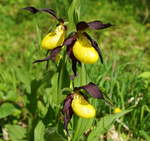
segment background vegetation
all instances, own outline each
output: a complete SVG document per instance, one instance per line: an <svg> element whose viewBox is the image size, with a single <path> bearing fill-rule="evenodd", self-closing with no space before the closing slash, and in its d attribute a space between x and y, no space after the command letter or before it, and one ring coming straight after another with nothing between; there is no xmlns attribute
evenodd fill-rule
<svg viewBox="0 0 150 141"><path fill-rule="evenodd" d="M105 65L101 65L100 62L93 65L86 65L89 79L103 89L115 106L124 109L134 108L132 111L124 116L113 125L115 134L118 134L118 140L120 139L138 141L150 140L150 37L150 2L147 0L126 0L122 1L118 0L85 0L81 2L81 20L90 21L97 19L105 22L109 22L114 25L112 28L95 33L91 32L90 33L93 37L98 40L100 46L103 54ZM33 123L29 126L31 117L31 112L33 117L38 113L39 117L38 122L45 114L45 108L51 104L52 112L44 118L45 123L49 124L49 127L55 127L54 117L53 100L50 95L48 101L43 101L43 97L53 91L48 88L47 84L52 84L56 77L49 75L54 73L55 65L51 65L52 69L49 74L46 72L44 63L38 64L31 64L35 60L45 56L45 52L40 49L40 42L42 37L51 29L55 26L55 21L45 14L38 14L34 16L28 12L24 12L21 8L31 5L40 8L46 7L56 10L58 14L66 19L67 13L68 3L61 0L42 0L38 1L34 0L27 1L23 0L0 0L0 17L1 21L0 26L0 104L0 141L6 140L19 141L19 140L23 141L27 130L32 134L37 123ZM101 102L97 111L97 118L100 118L104 115L113 112L114 107L110 107L103 102ZM109 132L103 138L107 137L109 141L114 140L108 136ZM56 130L52 128L46 132L52 132ZM30 87L34 94L30 96ZM35 129L34 133L38 134Z"/></svg>

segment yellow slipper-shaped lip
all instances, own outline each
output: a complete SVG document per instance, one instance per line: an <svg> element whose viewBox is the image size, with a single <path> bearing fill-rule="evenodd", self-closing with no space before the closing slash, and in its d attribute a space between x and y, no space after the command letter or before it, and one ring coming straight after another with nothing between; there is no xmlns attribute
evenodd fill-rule
<svg viewBox="0 0 150 141"><path fill-rule="evenodd" d="M79 117L86 118L91 118L95 117L96 111L94 107L90 104L89 105L88 101L86 101L84 97L80 94L79 93L75 93L74 96L74 97L72 101L71 106L75 114L79 116Z"/></svg>
<svg viewBox="0 0 150 141"><path fill-rule="evenodd" d="M96 63L99 57L98 53L95 49L91 44L91 43L86 36L85 36L81 34L79 34L77 40L74 45L73 48L73 53L76 58L80 61L85 64L92 64Z"/></svg>
<svg viewBox="0 0 150 141"><path fill-rule="evenodd" d="M49 49L50 49L50 50L62 45L64 41L65 37L65 27L62 25L58 25L60 26L57 26L56 30L53 32L48 33L43 39L41 44L42 48Z"/></svg>

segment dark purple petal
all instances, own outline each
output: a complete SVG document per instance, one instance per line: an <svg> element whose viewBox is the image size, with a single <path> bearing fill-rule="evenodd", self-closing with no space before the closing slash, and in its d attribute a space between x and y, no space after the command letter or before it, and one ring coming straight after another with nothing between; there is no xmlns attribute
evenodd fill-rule
<svg viewBox="0 0 150 141"><path fill-rule="evenodd" d="M51 59L51 55L43 59L36 60L32 63L35 64L33 63L38 63L50 60Z"/></svg>
<svg viewBox="0 0 150 141"><path fill-rule="evenodd" d="M70 58L72 62L72 71L74 72L74 76L70 77L73 79L76 75L77 77L77 66L76 68L77 64L77 63L81 64L79 60L76 59L73 53L72 48L74 46L67 46L67 53Z"/></svg>
<svg viewBox="0 0 150 141"><path fill-rule="evenodd" d="M63 44L64 45L69 46L73 46L74 42L75 44L76 39L76 35L71 35L73 36L68 36L70 37L66 38Z"/></svg>
<svg viewBox="0 0 150 141"><path fill-rule="evenodd" d="M76 67L77 63L80 63L80 61L76 59L73 53L72 49L77 37L77 36L76 32L72 32L68 37L66 40L65 38L64 45L68 46L67 47L67 54L70 58L72 62L72 69L74 73L74 75L70 77L71 80L74 79L75 75L76 77L77 75Z"/></svg>
<svg viewBox="0 0 150 141"><path fill-rule="evenodd" d="M73 111L71 105L73 98L73 94L69 94L71 95L68 95L64 102L63 111L62 111L64 115L64 128L68 133L68 129L67 128L68 124L72 117L73 113Z"/></svg>
<svg viewBox="0 0 150 141"><path fill-rule="evenodd" d="M87 91L87 93L89 93L92 97L100 99L103 99L103 94L100 90L97 85L91 82L90 83L84 86L82 86L78 88L75 89L83 89Z"/></svg>
<svg viewBox="0 0 150 141"><path fill-rule="evenodd" d="M64 45L69 46L72 44L73 44L74 40L74 39L75 38L71 37L66 39L65 38Z"/></svg>
<svg viewBox="0 0 150 141"><path fill-rule="evenodd" d="M38 63L50 60L51 59L53 61L57 60L56 59L56 57L61 50L61 46L60 46L58 47L57 47L52 50L50 50L50 52L51 54L47 57L46 58L34 61L33 63Z"/></svg>
<svg viewBox="0 0 150 141"><path fill-rule="evenodd" d="M68 124L72 117L73 113L73 112L72 108L69 108L64 114L64 128L67 132L68 134L68 127L67 129Z"/></svg>
<svg viewBox="0 0 150 141"><path fill-rule="evenodd" d="M71 80L73 80L76 75L77 77L77 60L73 59L72 62L72 69L74 73L74 77L71 77Z"/></svg>
<svg viewBox="0 0 150 141"><path fill-rule="evenodd" d="M77 23L76 27L77 31L82 30L84 30L88 28L89 26L86 22L82 21L82 22Z"/></svg>
<svg viewBox="0 0 150 141"><path fill-rule="evenodd" d="M102 64L103 64L103 59L101 51L96 41L91 38L90 35L88 35L85 31L84 34L90 41L92 45L98 53Z"/></svg>
<svg viewBox="0 0 150 141"><path fill-rule="evenodd" d="M109 23L105 24L103 22L99 21L91 21L93 22L89 22L87 23L90 28L92 29L96 29L97 30L107 28L113 25Z"/></svg>
<svg viewBox="0 0 150 141"><path fill-rule="evenodd" d="M74 44L76 40L76 33L74 32L70 34L65 40L63 44L63 45L70 46Z"/></svg>
<svg viewBox="0 0 150 141"><path fill-rule="evenodd" d="M101 51L96 41L94 39L92 42L92 45L98 53L102 64L103 64L103 59Z"/></svg>
<svg viewBox="0 0 150 141"><path fill-rule="evenodd" d="M56 16L56 12L53 10L48 8L44 8L40 9L30 6L31 7L26 7L21 9L27 10L35 14L35 13L40 12L44 12L48 13L54 17L58 20L60 21L60 19ZM62 20L62 19L61 18L61 20Z"/></svg>
<svg viewBox="0 0 150 141"><path fill-rule="evenodd" d="M61 46L57 47L52 50L51 51L51 57L50 60L51 58L54 62L56 59L56 57L61 50Z"/></svg>
<svg viewBox="0 0 150 141"><path fill-rule="evenodd" d="M63 113L65 113L71 105L71 103L73 99L73 94L70 93L66 98L64 101Z"/></svg>
<svg viewBox="0 0 150 141"><path fill-rule="evenodd" d="M26 7L21 9L27 10L35 14L35 13L40 12L39 9L35 8L31 6L30 7Z"/></svg>
<svg viewBox="0 0 150 141"><path fill-rule="evenodd" d="M64 19L60 18L57 18L57 19L60 23L64 23ZM65 29L67 29L67 26L65 26Z"/></svg>
<svg viewBox="0 0 150 141"><path fill-rule="evenodd" d="M57 19L58 19L56 15L56 12L53 10L48 8L44 8L39 10L50 14L53 16Z"/></svg>

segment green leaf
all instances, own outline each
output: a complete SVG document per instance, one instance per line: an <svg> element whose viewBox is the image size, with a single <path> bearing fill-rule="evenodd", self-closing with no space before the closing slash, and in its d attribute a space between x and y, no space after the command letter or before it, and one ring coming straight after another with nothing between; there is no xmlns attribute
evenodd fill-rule
<svg viewBox="0 0 150 141"><path fill-rule="evenodd" d="M48 110L48 108L41 102L43 101L38 100L37 105L39 118L40 116L41 118L45 116Z"/></svg>
<svg viewBox="0 0 150 141"><path fill-rule="evenodd" d="M116 119L122 116L131 111L132 110L126 110L124 111L123 111L119 113L115 114L107 115L100 119L100 120L97 124L96 126L90 134L89 133L88 140L86 141L91 141L96 139L97 138L101 135L103 134L109 129Z"/></svg>
<svg viewBox="0 0 150 141"><path fill-rule="evenodd" d="M45 126L42 121L39 121L36 127L35 126L34 135L34 141L46 141L44 140L45 130Z"/></svg>
<svg viewBox="0 0 150 141"><path fill-rule="evenodd" d="M59 68L58 83L58 91L57 92L59 95L57 99L57 104L61 103L63 99L64 96L61 94L63 88L66 88L70 86L70 79L69 72L67 70L67 66L66 62L67 56L66 55L66 51L64 51L63 60L60 61Z"/></svg>
<svg viewBox="0 0 150 141"><path fill-rule="evenodd" d="M26 133L26 129L18 125L8 125L10 124L6 125L7 131L8 129L8 134L11 140L12 141L25 141Z"/></svg>
<svg viewBox="0 0 150 141"><path fill-rule="evenodd" d="M66 58L66 55L65 57L64 59L60 61L59 68L60 69L59 72L59 79L58 77L59 81L59 85L60 89L66 88L70 86L70 78L69 73L67 69L66 60L65 58Z"/></svg>
<svg viewBox="0 0 150 141"><path fill-rule="evenodd" d="M77 21L79 18L79 13L80 9L79 11L80 6L79 8L80 4L80 0L73 0L69 9L68 12L69 24L70 22L72 27L73 26L74 28L75 24L77 24L78 21Z"/></svg>
<svg viewBox="0 0 150 141"><path fill-rule="evenodd" d="M4 118L12 114L16 109L16 108L13 104L9 103L5 103L1 105L0 106L0 119Z"/></svg>
<svg viewBox="0 0 150 141"><path fill-rule="evenodd" d="M4 99L5 100L11 101L15 101L17 98L17 96L16 91L10 90L7 92L7 94Z"/></svg>
<svg viewBox="0 0 150 141"><path fill-rule="evenodd" d="M145 138L147 140L145 141L150 141L150 136L148 135L149 134L144 131L145 130L140 130L139 132L141 136Z"/></svg>
<svg viewBox="0 0 150 141"><path fill-rule="evenodd" d="M44 100L45 98L45 103L49 103L54 109L56 102L57 104L57 97L58 99L57 94L57 89L58 77L58 73L56 73L52 76L51 81L51 87L50 88L46 88L45 93Z"/></svg>
<svg viewBox="0 0 150 141"><path fill-rule="evenodd" d="M144 72L142 73L137 77L146 79L150 78L150 72Z"/></svg>
<svg viewBox="0 0 150 141"><path fill-rule="evenodd" d="M77 124L77 128L76 126L75 132L73 136L72 141L77 141L82 137L83 133L87 131L91 126L93 124L94 118L90 119L79 118Z"/></svg>
<svg viewBox="0 0 150 141"><path fill-rule="evenodd" d="M52 128L48 128L48 129L45 136L45 141L67 141L59 134L58 134L55 127L50 127Z"/></svg>
<svg viewBox="0 0 150 141"><path fill-rule="evenodd" d="M23 68L19 68L21 69L16 69L16 76L19 81L23 83L28 92L30 92L30 85L31 79L31 75L29 71Z"/></svg>

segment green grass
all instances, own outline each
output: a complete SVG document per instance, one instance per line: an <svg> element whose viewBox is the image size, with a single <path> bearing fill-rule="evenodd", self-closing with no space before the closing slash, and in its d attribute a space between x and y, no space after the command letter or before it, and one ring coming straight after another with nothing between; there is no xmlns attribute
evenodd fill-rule
<svg viewBox="0 0 150 141"><path fill-rule="evenodd" d="M88 73L88 81L91 81L97 84L102 89L103 89L107 97L112 101L113 105L112 107L102 101L97 103L99 108L97 110L97 120L108 113L112 113L115 107L119 107L122 109L132 109L132 111L121 118L120 117L121 124L117 122L114 124L116 130L124 140L148 141L150 137L150 107L150 77L144 78L139 77L140 74L144 72L150 72L150 39L149 41L150 32L148 24L149 22L145 12L148 6L138 3L124 2L114 1L112 2L103 0L99 1L94 0L92 1L88 0L81 5L81 20L90 21L97 19L99 19L105 22L109 22L113 24L112 28L97 32L89 31L89 32L98 42L102 50L104 61L104 66L99 62L93 65L85 65ZM55 74L56 66L52 64L50 75L45 69L46 64L44 63L32 65L32 62L37 59L45 57L45 52L40 49L40 40L48 31L51 27L55 25L55 21L47 15L41 14L34 16L28 12L23 11L19 9L29 5L33 5L36 7L49 7L57 10L58 14L62 16L66 19L67 3L63 3L59 0L50 2L45 0L38 1L30 0L30 2L25 2L24 0L12 1L1 2L0 5L1 20L0 33L0 101L0 108L3 103L12 103L15 107L14 109L10 110L9 115L4 118L0 116L0 140L6 140L7 136L3 134L5 129L9 135L9 138L13 141L25 136L24 128L32 132L29 134L33 134L33 130L36 126L35 134L40 134L37 129L41 127L44 131L43 121L47 125L46 129L50 137L56 138L60 139L55 130L56 125L54 108L55 106L55 98L52 94L54 90L49 88L51 86L55 84L56 78ZM20 137L17 136L13 131L13 129L20 131ZM51 112L45 116L45 113L48 108ZM32 113L35 117L30 116L29 113ZM35 122L29 123L36 118ZM128 126L127 130L123 125ZM51 129L53 134L49 134ZM150 9L147 10L150 14ZM139 13L140 10L144 12ZM67 70L72 73L70 69ZM5 106L9 109L8 105ZM64 133L61 134L65 136Z"/></svg>

